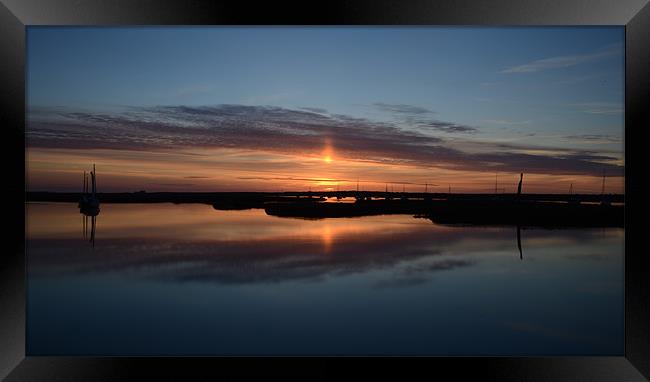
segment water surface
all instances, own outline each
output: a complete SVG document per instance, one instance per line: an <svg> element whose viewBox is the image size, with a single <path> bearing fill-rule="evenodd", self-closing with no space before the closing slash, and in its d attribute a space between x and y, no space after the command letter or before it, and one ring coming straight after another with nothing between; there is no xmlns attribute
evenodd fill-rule
<svg viewBox="0 0 650 382"><path fill-rule="evenodd" d="M426 219L403 215L313 220L282 218L265 215L264 210L220 211L201 204L104 204L96 222L94 243L89 236L91 220L85 221L74 203L30 203L26 205L28 282L27 355L506 355L621 355L623 351L623 229L521 229L521 255L517 245L517 227L465 227L437 225Z"/></svg>

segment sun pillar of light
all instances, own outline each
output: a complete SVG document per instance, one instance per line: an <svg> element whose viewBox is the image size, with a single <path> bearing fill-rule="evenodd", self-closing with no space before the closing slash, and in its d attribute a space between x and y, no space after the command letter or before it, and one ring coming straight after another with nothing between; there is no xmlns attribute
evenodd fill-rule
<svg viewBox="0 0 650 382"><path fill-rule="evenodd" d="M331 163L333 160L333 147L332 143L331 138L326 138L322 155L323 161L327 163Z"/></svg>

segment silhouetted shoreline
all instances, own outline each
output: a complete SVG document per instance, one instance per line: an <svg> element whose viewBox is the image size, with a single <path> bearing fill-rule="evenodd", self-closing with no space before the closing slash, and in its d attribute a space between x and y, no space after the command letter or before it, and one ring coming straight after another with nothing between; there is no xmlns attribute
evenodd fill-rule
<svg viewBox="0 0 650 382"><path fill-rule="evenodd" d="M407 214L430 219L435 223L448 224L487 225L494 224L553 227L623 227L624 217L624 195L618 194L597 195L591 194L521 194L463 194L378 192L360 191L328 192L283 192L279 193L259 192L171 192L102 193L97 194L102 203L198 203L209 204L218 210L243 210L256 208L265 209L266 214L275 216L313 219L351 217L394 214ZM77 202L81 193L28 192L25 200L29 202ZM338 198L347 200L347 202L332 202ZM355 202L350 202L350 198L356 198Z"/></svg>
<svg viewBox="0 0 650 382"><path fill-rule="evenodd" d="M265 213L275 216L318 219L395 214L408 214L427 219L439 224L482 225L505 225L551 227L623 227L624 217L624 206L613 205L564 203L518 200L493 200L487 199L481 200L445 200L441 199L431 200L366 200L353 203L297 203L275 202L265 203Z"/></svg>
<svg viewBox="0 0 650 382"><path fill-rule="evenodd" d="M219 201L229 201L242 204L253 204L260 201L282 201L291 198L309 199L309 196L314 200L320 197L334 197L353 198L358 196L365 198L384 198L388 197L394 200L404 197L411 199L477 200L512 200L516 199L531 201L575 201L583 203L600 203L604 198L613 203L624 203L624 194L608 194L604 195L592 194L523 194L518 197L514 194L445 193L386 192L380 191L341 191L313 192L305 191L303 192L133 192L111 193L97 193L98 198L104 203L203 203L212 204ZM26 192L26 202L77 202L82 194L78 192Z"/></svg>

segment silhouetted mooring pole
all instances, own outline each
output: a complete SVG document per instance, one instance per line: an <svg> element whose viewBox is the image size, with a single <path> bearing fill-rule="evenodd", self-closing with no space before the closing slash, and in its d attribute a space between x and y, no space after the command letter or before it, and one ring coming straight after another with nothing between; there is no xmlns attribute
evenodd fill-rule
<svg viewBox="0 0 650 382"><path fill-rule="evenodd" d="M520 176L520 180L518 184L517 195L519 196L521 195L522 185L523 177L523 173L521 173Z"/></svg>
<svg viewBox="0 0 650 382"><path fill-rule="evenodd" d="M95 164L93 164L93 171L91 172L92 190L92 195L95 196L96 192L96 175Z"/></svg>

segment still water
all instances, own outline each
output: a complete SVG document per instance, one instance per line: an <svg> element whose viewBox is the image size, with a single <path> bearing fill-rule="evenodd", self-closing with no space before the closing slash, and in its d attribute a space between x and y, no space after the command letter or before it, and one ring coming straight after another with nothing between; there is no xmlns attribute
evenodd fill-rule
<svg viewBox="0 0 650 382"><path fill-rule="evenodd" d="M90 234L92 221L85 221L74 203L27 203L27 263L28 270L27 355L518 355L622 355L624 339L623 229L521 229L521 256L515 227L465 227L436 225L430 220L403 215L313 220L281 218L266 215L264 210L219 211L206 204L104 204L95 224L94 243Z"/></svg>

